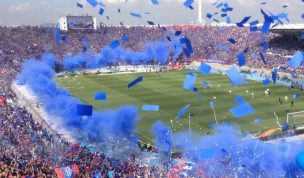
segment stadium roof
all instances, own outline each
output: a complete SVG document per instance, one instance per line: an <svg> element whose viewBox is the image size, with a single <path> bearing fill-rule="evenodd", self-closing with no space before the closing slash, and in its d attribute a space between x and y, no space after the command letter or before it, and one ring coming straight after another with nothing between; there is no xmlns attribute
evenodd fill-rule
<svg viewBox="0 0 304 178"><path fill-rule="evenodd" d="M282 25L278 25L270 29L270 30L272 33L276 33L284 35L299 35L304 34L304 24L286 24Z"/></svg>

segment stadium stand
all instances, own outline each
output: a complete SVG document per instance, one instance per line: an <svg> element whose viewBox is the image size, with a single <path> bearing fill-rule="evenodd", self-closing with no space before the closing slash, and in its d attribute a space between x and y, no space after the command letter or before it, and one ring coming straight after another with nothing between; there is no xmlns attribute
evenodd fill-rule
<svg viewBox="0 0 304 178"><path fill-rule="evenodd" d="M148 167L134 163L134 158L127 161L121 161L113 158L109 158L99 152L91 153L86 147L82 148L77 158L65 156L71 144L59 136L50 133L39 124L35 123L31 115L23 108L16 104L16 97L14 93L11 89L11 84L21 70L21 66L24 59L33 58L39 59L41 55L47 52L51 52L55 54L57 58L61 58L67 54L76 54L83 49L83 43L80 41L84 38L90 42L88 50L97 52L104 46L110 43L112 39L119 39L125 33L131 41L124 46L136 50L140 50L148 42L163 40L167 40L165 36L170 35L170 31L175 27L167 27L167 31L155 27L126 27L100 26L97 31L88 33L66 33L67 38L60 44L56 45L54 39L54 28L24 26L14 27L8 27L2 26L0 29L0 76L0 81L1 85L0 92L1 99L0 114L0 177L23 177L27 176L36 177L56 177L55 168L68 166L73 164L77 164L80 171L79 177L92 177L97 171L105 178L109 172L114 171L118 177L167 177L167 171L153 167ZM227 27L226 29L221 29L217 27L207 26L200 26L193 28L182 27L183 35L188 37L192 42L194 48L194 52L191 58L187 60L186 56L181 56L177 61L184 61L203 58L212 60L218 59L225 64L231 64L236 63L235 57L239 52L248 48L252 55L248 58L247 66L252 67L270 69L279 66L286 72L294 73L294 75L304 75L303 65L295 70L287 66L288 58L284 57L292 55L298 50L304 50L304 45L302 41L292 39L286 40L286 38L275 34L271 34L265 39L269 44L269 48L266 56L267 64L265 64L259 59L255 59L254 54L258 54L262 50L260 45L264 40L264 36L258 32L252 33L246 28ZM237 38L237 43L231 46L226 40L232 37ZM218 44L228 45L231 50L218 50ZM60 71L60 66L57 66L57 70Z"/></svg>

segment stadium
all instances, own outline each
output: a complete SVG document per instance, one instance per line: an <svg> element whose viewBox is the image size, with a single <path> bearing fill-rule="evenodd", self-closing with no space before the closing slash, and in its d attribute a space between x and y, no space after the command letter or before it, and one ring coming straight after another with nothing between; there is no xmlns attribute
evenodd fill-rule
<svg viewBox="0 0 304 178"><path fill-rule="evenodd" d="M295 4L284 2L275 4L277 10L271 10L272 3L257 2L258 16L246 12L246 16L235 18L236 6L247 6L240 2L220 1L208 2L188 0L174 1L148 0L141 5L135 6L136 1L110 1L84 0L73 2L73 6L67 8L78 10L70 13L56 11L58 21L51 24L10 26L4 24L0 26L0 163L0 177L83 177L104 178L135 177L168 178L189 177L198 178L221 177L304 177L304 107L303 89L304 69L303 65L304 55L304 14L296 14ZM197 12L194 22L161 24L157 22L160 18L151 19L149 12L144 12L146 7L151 10L175 2L185 11L177 12L177 20L185 16L184 12ZM110 22L126 11L123 24L113 26ZM288 18L297 15L301 20L293 22ZM298 2L297 6L304 6L304 2ZM208 13L203 9L208 4ZM17 9L8 8L10 12ZM6 21L0 18L0 23ZM17 10L23 9L19 5Z"/></svg>

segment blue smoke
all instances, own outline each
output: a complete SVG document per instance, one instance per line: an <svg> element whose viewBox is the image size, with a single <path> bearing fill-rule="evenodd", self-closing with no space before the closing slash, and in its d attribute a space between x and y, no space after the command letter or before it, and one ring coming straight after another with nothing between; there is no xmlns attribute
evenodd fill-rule
<svg viewBox="0 0 304 178"><path fill-rule="evenodd" d="M204 170L207 177L212 176L219 177L224 175L230 177L288 177L303 176L304 172L296 165L295 160L296 155L301 152L304 145L302 141L297 143L280 141L277 143L268 143L248 136L246 137L238 127L227 124L222 124L214 128L214 134L205 136L193 135L190 137L189 133L184 132L180 132L173 135L173 146L182 150L183 155L186 160L190 160L197 163L201 163L199 168Z"/></svg>
<svg viewBox="0 0 304 178"><path fill-rule="evenodd" d="M171 153L172 147L172 139L171 130L168 126L164 125L162 121L156 121L153 125L151 131L155 137L156 144L156 148L159 150L163 151L166 155L169 155Z"/></svg>
<svg viewBox="0 0 304 178"><path fill-rule="evenodd" d="M60 64L68 71L73 71L81 69L94 68L101 67L122 62L130 64L138 64L154 62L162 64L168 63L169 57L175 55L173 50L173 44L166 42L150 43L146 45L143 51L133 51L129 49L125 49L123 46L119 46L113 49L108 46L103 48L99 54L94 54L93 52L89 51L85 53L80 53L74 56L66 55L62 61L56 59L53 54L44 54L40 60L30 59L23 63L23 69L17 79L17 83L21 85L27 85L37 96L48 114L55 117L53 118L61 118L57 121L66 127L72 129L78 129L77 134L87 137L87 135L95 140L100 142L115 138L127 139L135 143L138 138L136 135L136 124L138 120L138 112L136 106L122 106L116 110L94 111L92 115L86 119L77 115L76 112L76 105L82 103L79 99L72 97L68 92L61 88L57 87L53 79L56 73L54 71L56 64Z"/></svg>
<svg viewBox="0 0 304 178"><path fill-rule="evenodd" d="M127 49L122 46L117 47L113 49L108 46L102 48L99 54L95 55L91 53L80 53L74 56L69 55L64 57L63 62L65 69L69 71L73 71L78 69L91 68L96 68L120 63L121 62L134 65L143 64L147 64L152 62L162 64L166 64L171 56L174 61L182 52L182 46L176 38L172 43L167 42L147 43L143 51L135 51Z"/></svg>
<svg viewBox="0 0 304 178"><path fill-rule="evenodd" d="M146 46L144 50L138 52L120 47L113 49L106 47L102 49L100 54L96 55L89 52L85 54L81 53L75 56L66 56L61 63L51 54L47 54L42 56L41 60L30 59L24 62L22 71L18 77L17 83L23 85L27 85L38 97L43 106L50 116L56 116L58 122L69 128L78 130L77 134L88 134L97 141L102 142L112 139L128 139L134 143L139 138L134 135L136 135L136 124L138 121L138 109L134 106L122 106L115 110L94 111L92 116L86 119L76 115L76 105L82 103L78 99L73 97L66 91L56 86L56 84L53 80L55 73L55 63L59 63L63 65L66 70L76 70L84 68L95 68L119 62L125 62L131 64L135 64L146 63L156 61L162 64L168 62L169 56L173 56L181 52L173 47L171 43L151 43ZM185 158L197 163L205 172L208 176L218 177L225 175L232 177L289 177L304 176L303 171L296 165L295 158L304 146L303 142L289 142L269 143L263 142L257 139L246 137L238 127L225 124L214 127L214 134L211 135L201 136L192 132L191 136L187 133L182 132L172 135L169 127L164 125L161 121L157 121L153 126L151 132L155 135L156 147L165 151L168 155L173 147L181 150Z"/></svg>
<svg viewBox="0 0 304 178"><path fill-rule="evenodd" d="M55 60L52 55L48 54L43 56L41 60L39 61L32 59L27 60L23 65L23 69L19 76L18 75L17 83L23 85L27 85L37 96L42 103L48 114L57 118L61 118L58 122L71 129L79 129L80 133L87 133L95 138L95 140L102 141L115 137L116 138L125 138L131 141L136 141L138 138L133 135L136 133L136 124L138 120L138 112L136 106L122 106L116 110L94 111L92 116L86 119L84 119L76 114L76 105L82 102L73 97L66 91L56 86L56 84L53 80L55 73L54 68L53 70Z"/></svg>

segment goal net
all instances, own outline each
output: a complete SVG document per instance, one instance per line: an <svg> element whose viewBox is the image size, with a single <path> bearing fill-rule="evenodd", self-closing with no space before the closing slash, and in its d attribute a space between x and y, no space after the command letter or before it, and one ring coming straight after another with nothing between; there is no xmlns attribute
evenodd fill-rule
<svg viewBox="0 0 304 178"><path fill-rule="evenodd" d="M293 125L294 124L298 127L304 127L304 111L299 111L301 112L297 112L289 113L287 115L287 122L289 125Z"/></svg>

